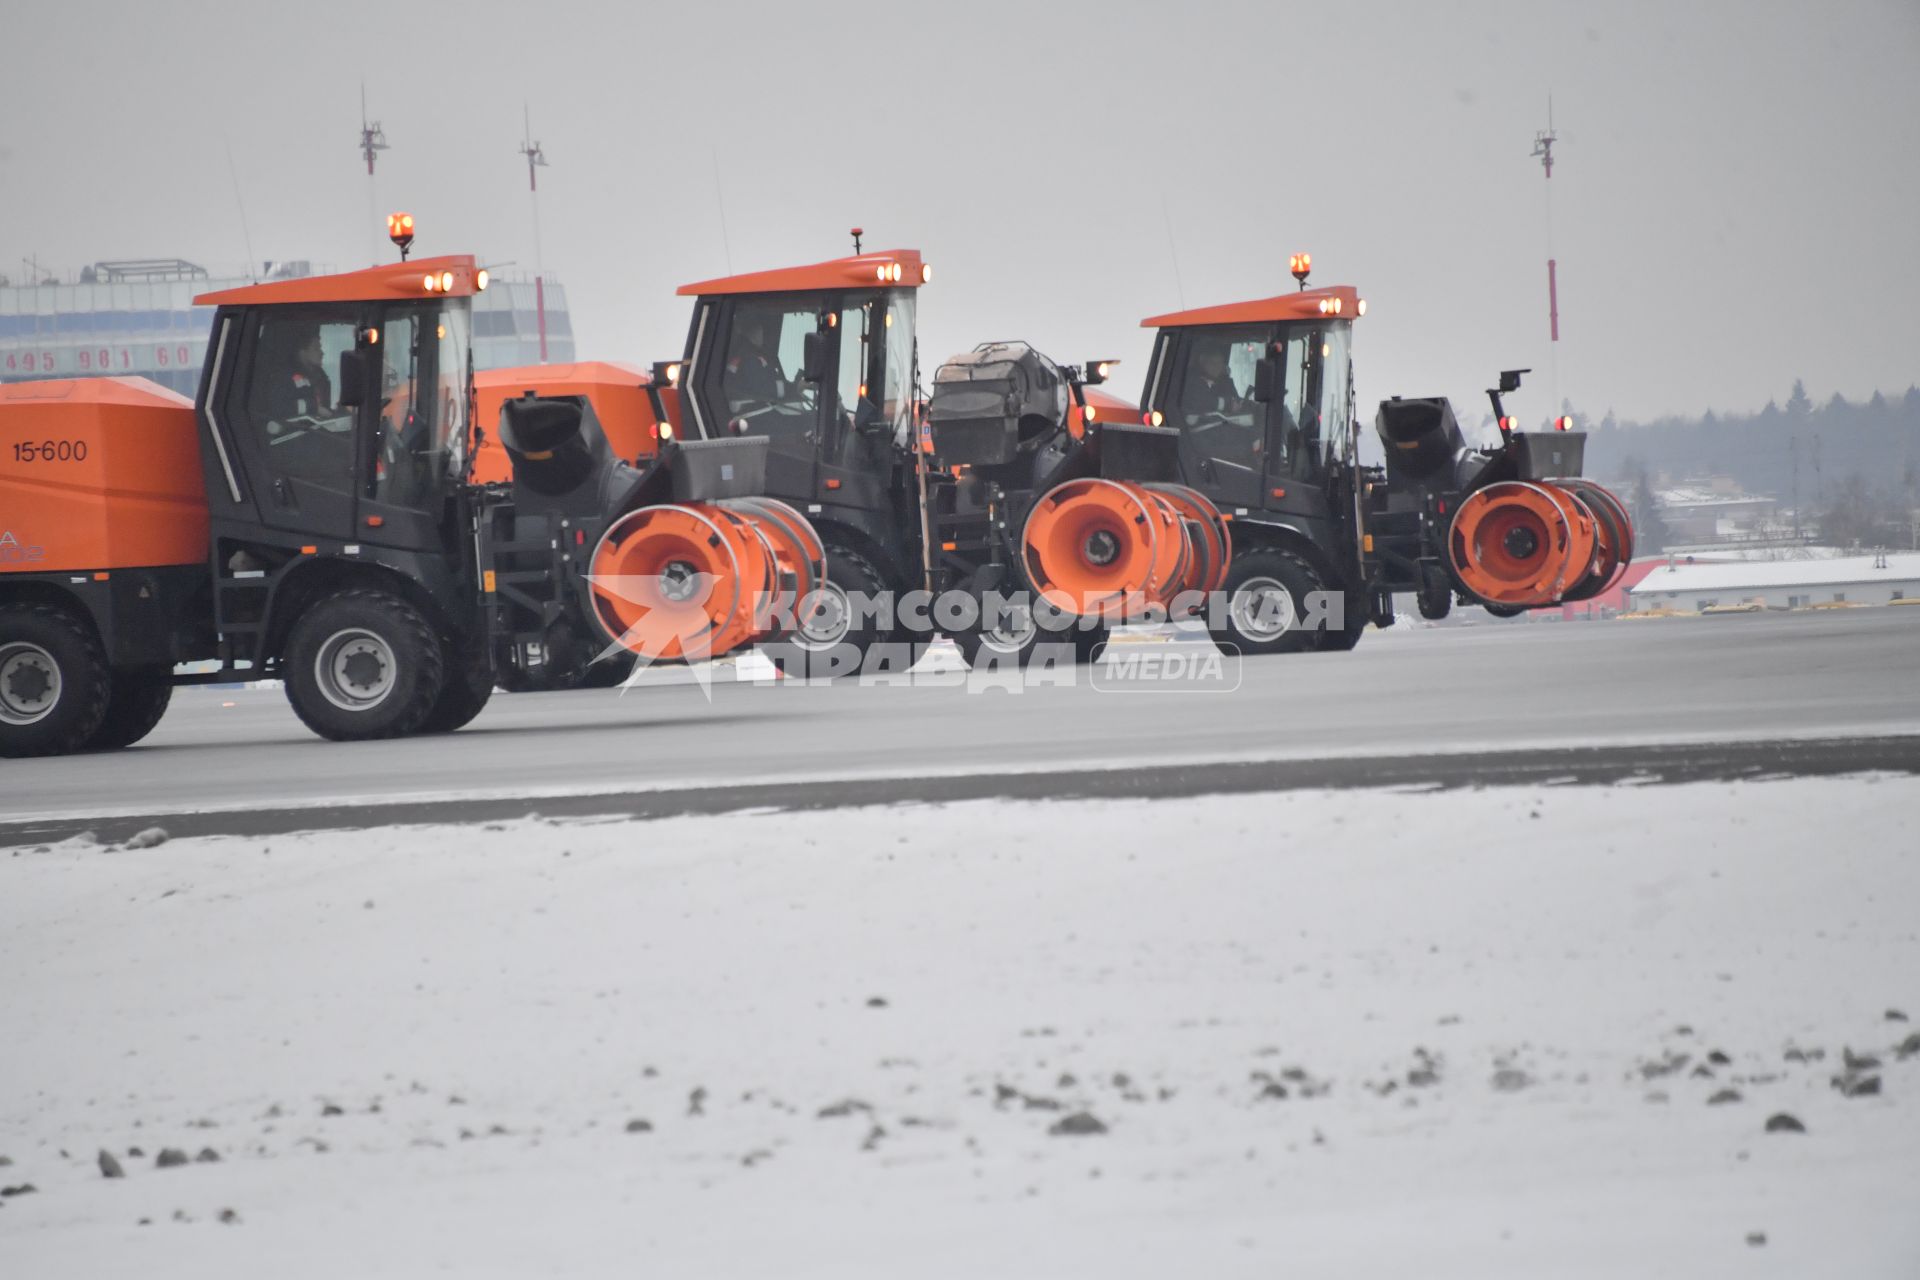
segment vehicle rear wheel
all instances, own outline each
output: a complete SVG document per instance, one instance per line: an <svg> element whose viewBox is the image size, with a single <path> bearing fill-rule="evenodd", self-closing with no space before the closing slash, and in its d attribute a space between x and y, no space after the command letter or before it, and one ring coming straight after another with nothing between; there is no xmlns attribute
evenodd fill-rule
<svg viewBox="0 0 1920 1280"><path fill-rule="evenodd" d="M494 691L494 675L490 656L483 644L460 644L449 641L444 646L450 664L444 676L441 691L418 731L424 734L445 733L460 729L476 718L488 703Z"/></svg>
<svg viewBox="0 0 1920 1280"><path fill-rule="evenodd" d="M299 718L320 736L341 741L405 736L421 729L440 696L446 676L446 659L441 641L419 610L401 596L376 587L344 591L317 602L293 625L282 660L288 699Z"/></svg>
<svg viewBox="0 0 1920 1280"><path fill-rule="evenodd" d="M116 750L130 746L147 736L159 723L170 703L173 688L171 667L166 664L114 669L112 674L110 694L106 713L99 726L84 745L90 751Z"/></svg>
<svg viewBox="0 0 1920 1280"><path fill-rule="evenodd" d="M1227 600L1225 624L1209 630L1220 649L1249 656L1310 651L1323 647L1324 632L1308 627L1312 594L1328 589L1318 572L1303 558L1283 550L1262 549L1234 555L1224 588Z"/></svg>
<svg viewBox="0 0 1920 1280"><path fill-rule="evenodd" d="M796 628L790 636L758 646L760 651L787 677L826 678L860 674L876 644L893 643L893 629L882 625L886 618L875 616L873 606L891 591L878 569L860 553L831 543L826 546L827 578L797 609ZM907 640L899 661L888 661L888 670L905 671L904 658L924 652L925 641Z"/></svg>
<svg viewBox="0 0 1920 1280"><path fill-rule="evenodd" d="M107 716L113 681L102 644L90 623L70 610L54 605L36 602L0 606L0 759L65 754L83 750Z"/></svg>

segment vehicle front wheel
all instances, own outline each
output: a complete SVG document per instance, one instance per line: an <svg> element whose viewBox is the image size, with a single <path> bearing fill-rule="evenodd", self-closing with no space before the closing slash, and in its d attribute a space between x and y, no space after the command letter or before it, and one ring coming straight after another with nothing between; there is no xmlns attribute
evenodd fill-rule
<svg viewBox="0 0 1920 1280"><path fill-rule="evenodd" d="M1327 592L1327 585L1309 562L1287 551L1263 549L1234 555L1225 586L1226 616L1222 624L1209 629L1215 643L1224 650L1248 656L1309 651L1323 647L1323 632L1315 626L1323 615L1312 607L1318 593Z"/></svg>
<svg viewBox="0 0 1920 1280"><path fill-rule="evenodd" d="M1023 668L1040 663L1084 665L1095 660L1108 644L1109 630L1105 625L1086 627L1079 620L1056 614L1042 622L1034 617L1034 607L1044 609L1049 606L1009 603L999 618L982 617L979 625L955 632L952 638L970 667L982 670L1014 663Z"/></svg>
<svg viewBox="0 0 1920 1280"><path fill-rule="evenodd" d="M421 729L434 709L446 678L446 659L440 639L420 611L400 595L376 587L344 591L316 602L294 625L281 660L287 694L296 715L319 736L342 741L405 736Z"/></svg>
<svg viewBox="0 0 1920 1280"><path fill-rule="evenodd" d="M83 618L57 605L36 602L0 606L0 759L65 754L83 750L106 718L113 683L105 652L92 626Z"/></svg>
<svg viewBox="0 0 1920 1280"><path fill-rule="evenodd" d="M795 630L789 635L757 647L787 677L827 678L859 674L875 646L893 641L886 609L875 609L888 600L890 589L878 568L860 553L838 545L826 545L827 577L806 599L798 602ZM924 649L924 642L905 641L902 660ZM905 670L901 662L889 662L889 669Z"/></svg>

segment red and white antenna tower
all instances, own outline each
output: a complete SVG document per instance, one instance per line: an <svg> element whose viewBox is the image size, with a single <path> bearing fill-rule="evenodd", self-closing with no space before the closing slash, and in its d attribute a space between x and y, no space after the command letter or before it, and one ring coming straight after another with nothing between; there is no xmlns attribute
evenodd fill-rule
<svg viewBox="0 0 1920 1280"><path fill-rule="evenodd" d="M1559 414L1561 404L1557 382L1557 345L1560 339L1557 294L1557 262L1554 256L1551 195L1551 178L1553 170L1553 148L1558 139L1553 124L1552 98L1550 94L1548 105L1548 127L1536 134L1532 155L1540 160L1545 175L1546 187L1545 211L1550 333L1550 383L1554 414Z"/></svg>

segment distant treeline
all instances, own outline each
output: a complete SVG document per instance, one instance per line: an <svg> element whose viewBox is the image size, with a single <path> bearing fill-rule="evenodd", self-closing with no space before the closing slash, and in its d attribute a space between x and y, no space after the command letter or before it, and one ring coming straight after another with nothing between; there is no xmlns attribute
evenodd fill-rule
<svg viewBox="0 0 1920 1280"><path fill-rule="evenodd" d="M1725 476L1737 480L1748 492L1776 495L1784 505L1795 501L1809 511L1828 506L1852 477L1888 498L1920 495L1920 388L1912 387L1894 399L1877 393L1868 402L1849 402L1837 394L1823 406L1813 407L1798 380L1785 407L1770 402L1757 414L1662 419L1647 423L1616 423L1610 413L1596 425L1575 409L1576 426L1588 428L1585 472L1602 479L1625 479L1643 470L1676 482L1687 477Z"/></svg>

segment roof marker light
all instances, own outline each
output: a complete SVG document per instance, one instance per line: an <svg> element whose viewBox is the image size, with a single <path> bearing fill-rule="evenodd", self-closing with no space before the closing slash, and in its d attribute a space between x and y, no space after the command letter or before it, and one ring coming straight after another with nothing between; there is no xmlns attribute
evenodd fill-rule
<svg viewBox="0 0 1920 1280"><path fill-rule="evenodd" d="M453 289L454 279L452 271L444 271L440 274L439 283L439 287L442 292L449 292Z"/></svg>
<svg viewBox="0 0 1920 1280"><path fill-rule="evenodd" d="M487 288L490 282L490 272L486 269L481 267L476 274L475 281L476 291L483 291Z"/></svg>
<svg viewBox="0 0 1920 1280"><path fill-rule="evenodd" d="M921 268L921 283L926 284L930 283L933 274L931 265L927 264L923 264Z"/></svg>
<svg viewBox="0 0 1920 1280"><path fill-rule="evenodd" d="M1357 301L1356 306L1356 315L1364 317L1367 311L1367 300L1363 298Z"/></svg>
<svg viewBox="0 0 1920 1280"><path fill-rule="evenodd" d="M429 273L424 276L423 285L426 291L433 292L437 289L438 283L438 279L433 273Z"/></svg>

